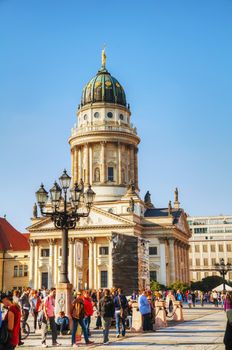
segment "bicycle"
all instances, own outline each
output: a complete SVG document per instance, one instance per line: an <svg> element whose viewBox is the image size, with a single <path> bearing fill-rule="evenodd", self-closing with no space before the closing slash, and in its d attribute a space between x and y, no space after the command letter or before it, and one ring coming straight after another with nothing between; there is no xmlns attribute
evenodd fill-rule
<svg viewBox="0 0 232 350"><path fill-rule="evenodd" d="M21 320L21 339L23 340L27 338L29 336L30 332L30 328L28 323L26 322L23 328L23 320Z"/></svg>

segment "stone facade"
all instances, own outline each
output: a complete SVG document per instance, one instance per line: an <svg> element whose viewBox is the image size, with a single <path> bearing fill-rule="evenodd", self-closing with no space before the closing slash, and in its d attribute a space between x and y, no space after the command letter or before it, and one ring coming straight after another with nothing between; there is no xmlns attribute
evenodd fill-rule
<svg viewBox="0 0 232 350"><path fill-rule="evenodd" d="M177 280L189 282L188 269L188 253L190 233L185 214L178 201L173 209L168 208L158 209L148 204L140 198L138 179L138 145L140 141L136 129L131 123L131 114L129 106L104 101L104 90L101 96L101 102L95 102L83 103L79 106L77 114L77 122L72 130L69 141L71 153L71 171L73 184L83 181L85 185L91 184L96 194L96 200L88 218L80 220L75 229L69 231L69 278L75 289L84 288L94 288L120 286L126 282L129 287L128 294L134 287L141 288L149 287L151 275L163 284L169 284ZM35 218L29 228L31 246L30 285L37 289L43 285L51 287L57 284L60 266L61 248L61 232L55 228L49 218ZM96 81L101 74L101 83L108 82L108 86L116 81L114 88L116 92L120 84L113 78L109 81L109 72L103 67L92 81ZM85 89L85 96L95 96L95 91L90 95L91 81ZM134 256L130 256L130 245ZM117 102L117 94L113 97ZM133 279L137 280L136 287ZM129 275L128 269L132 271Z"/></svg>
<svg viewBox="0 0 232 350"><path fill-rule="evenodd" d="M214 268L215 263L219 263L221 258L224 258L225 263L229 263L232 264L232 215L225 216L221 215L219 216L206 216L188 217L188 221L192 235L190 242L190 279L193 281L199 281L203 278L214 275L219 275L219 272L215 271ZM232 280L232 272L229 272L226 277L227 279Z"/></svg>

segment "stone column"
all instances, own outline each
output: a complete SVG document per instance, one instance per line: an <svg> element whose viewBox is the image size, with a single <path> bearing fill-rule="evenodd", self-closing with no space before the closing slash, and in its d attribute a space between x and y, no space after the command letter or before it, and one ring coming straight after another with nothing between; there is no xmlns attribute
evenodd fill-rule
<svg viewBox="0 0 232 350"><path fill-rule="evenodd" d="M72 238L70 238L69 241L69 248L68 265L68 271L70 283L74 284L73 283L73 276L74 260L74 246L75 240Z"/></svg>
<svg viewBox="0 0 232 350"><path fill-rule="evenodd" d="M87 144L85 144L85 152L84 150L85 158L85 165L84 163L85 175L84 182L87 186L89 183L89 145Z"/></svg>
<svg viewBox="0 0 232 350"><path fill-rule="evenodd" d="M92 145L89 145L89 184L92 185L93 179L93 174L92 172L93 168L93 164L92 149Z"/></svg>
<svg viewBox="0 0 232 350"><path fill-rule="evenodd" d="M35 241L33 240L29 240L30 244L30 257L29 274L29 284L30 288L34 288L34 283L35 267Z"/></svg>
<svg viewBox="0 0 232 350"><path fill-rule="evenodd" d="M134 183L135 180L134 171L134 147L132 144L130 147L130 173L131 179Z"/></svg>
<svg viewBox="0 0 232 350"><path fill-rule="evenodd" d="M96 240L94 240L93 245L93 288L96 289L97 289L97 247Z"/></svg>
<svg viewBox="0 0 232 350"><path fill-rule="evenodd" d="M167 284L166 273L166 254L165 239L159 238L160 246L160 282L161 284L165 285Z"/></svg>
<svg viewBox="0 0 232 350"><path fill-rule="evenodd" d="M75 169L74 171L75 167L74 163L75 155L75 150L73 147L71 150L71 175L73 184L75 181L74 182L74 177Z"/></svg>
<svg viewBox="0 0 232 350"><path fill-rule="evenodd" d="M82 157L81 148L79 148L78 151L78 183L80 183L80 180L83 179L82 163Z"/></svg>
<svg viewBox="0 0 232 350"><path fill-rule="evenodd" d="M117 146L118 155L117 159L118 163L118 170L117 183L119 186L122 182L122 167L121 152L121 144L122 143L118 142L118 148Z"/></svg>
<svg viewBox="0 0 232 350"><path fill-rule="evenodd" d="M190 280L190 276L189 261L189 247L190 247L187 243L186 248L186 257L187 265L186 263L187 267L187 282L188 284Z"/></svg>
<svg viewBox="0 0 232 350"><path fill-rule="evenodd" d="M89 248L89 281L88 281L89 283L88 288L91 289L93 288L93 246L94 238L90 237L88 238Z"/></svg>
<svg viewBox="0 0 232 350"><path fill-rule="evenodd" d="M54 264L54 247L55 241L56 240L53 239L49 240L49 258L48 275L48 289L54 287L54 272L53 268Z"/></svg>
<svg viewBox="0 0 232 350"><path fill-rule="evenodd" d="M53 273L54 275L54 286L56 286L58 282L58 244L57 239L54 247L54 271L53 269L54 273Z"/></svg>
<svg viewBox="0 0 232 350"><path fill-rule="evenodd" d="M101 142L101 183L105 183L106 181L105 168L106 170L105 157L105 150L106 144L105 142Z"/></svg>
<svg viewBox="0 0 232 350"><path fill-rule="evenodd" d="M77 182L78 182L78 171L79 173L78 169L79 171L78 166L78 151L77 147L75 147L75 151L74 155L75 159L74 160L75 164L74 179L74 183Z"/></svg>
<svg viewBox="0 0 232 350"><path fill-rule="evenodd" d="M135 187L138 188L138 148L135 148L134 153L134 175Z"/></svg>
<svg viewBox="0 0 232 350"><path fill-rule="evenodd" d="M179 271L179 265L177 262L175 265L175 269L176 279L179 281L180 280L179 277L180 276ZM176 260L178 260L178 242L176 241L174 245L174 251Z"/></svg>
<svg viewBox="0 0 232 350"><path fill-rule="evenodd" d="M170 283L174 283L175 281L175 262L174 245L174 238L170 238L169 241L169 246L170 262Z"/></svg>
<svg viewBox="0 0 232 350"><path fill-rule="evenodd" d="M37 289L38 289L42 287L38 285L38 281L39 275L38 277L39 272L38 268L39 256L39 247L37 242L35 242L35 250L34 267L34 288Z"/></svg>
<svg viewBox="0 0 232 350"><path fill-rule="evenodd" d="M109 255L108 272L108 288L112 288L113 286L113 267L112 254L113 244L112 240L112 236L108 236L107 239L108 239Z"/></svg>

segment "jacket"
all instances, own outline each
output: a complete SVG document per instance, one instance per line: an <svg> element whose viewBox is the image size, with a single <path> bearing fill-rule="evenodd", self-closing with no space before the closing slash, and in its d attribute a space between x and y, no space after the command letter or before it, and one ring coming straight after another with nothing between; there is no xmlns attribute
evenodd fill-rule
<svg viewBox="0 0 232 350"><path fill-rule="evenodd" d="M142 315L144 315L150 313L151 313L151 308L147 298L145 295L141 295L139 298L139 310Z"/></svg>
<svg viewBox="0 0 232 350"><path fill-rule="evenodd" d="M114 303L113 299L109 296L104 296L104 297L100 299L99 306L99 310L100 314L103 318L106 317L111 317L111 319L114 315L115 310Z"/></svg>
<svg viewBox="0 0 232 350"><path fill-rule="evenodd" d="M90 298L85 298L83 299L84 301L84 305L86 317L87 315L88 317L93 315L93 306Z"/></svg>
<svg viewBox="0 0 232 350"><path fill-rule="evenodd" d="M115 310L117 311L121 309L122 307L122 309L126 309L128 307L128 303L127 298L123 295L118 295L114 298L114 302ZM120 301L119 299L120 297Z"/></svg>
<svg viewBox="0 0 232 350"><path fill-rule="evenodd" d="M83 300L80 298L78 298L74 300L71 306L71 314L72 318L77 319L83 319L85 316L85 308Z"/></svg>

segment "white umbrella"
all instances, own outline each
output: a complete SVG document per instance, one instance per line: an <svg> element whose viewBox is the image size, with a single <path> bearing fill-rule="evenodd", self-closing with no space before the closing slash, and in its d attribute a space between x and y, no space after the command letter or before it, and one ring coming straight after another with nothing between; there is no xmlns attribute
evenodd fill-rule
<svg viewBox="0 0 232 350"><path fill-rule="evenodd" d="M222 284L214 288L212 289L219 292L220 292L224 290L223 285L224 284ZM232 291L232 287L228 286L230 285L225 284L225 290L228 291Z"/></svg>

